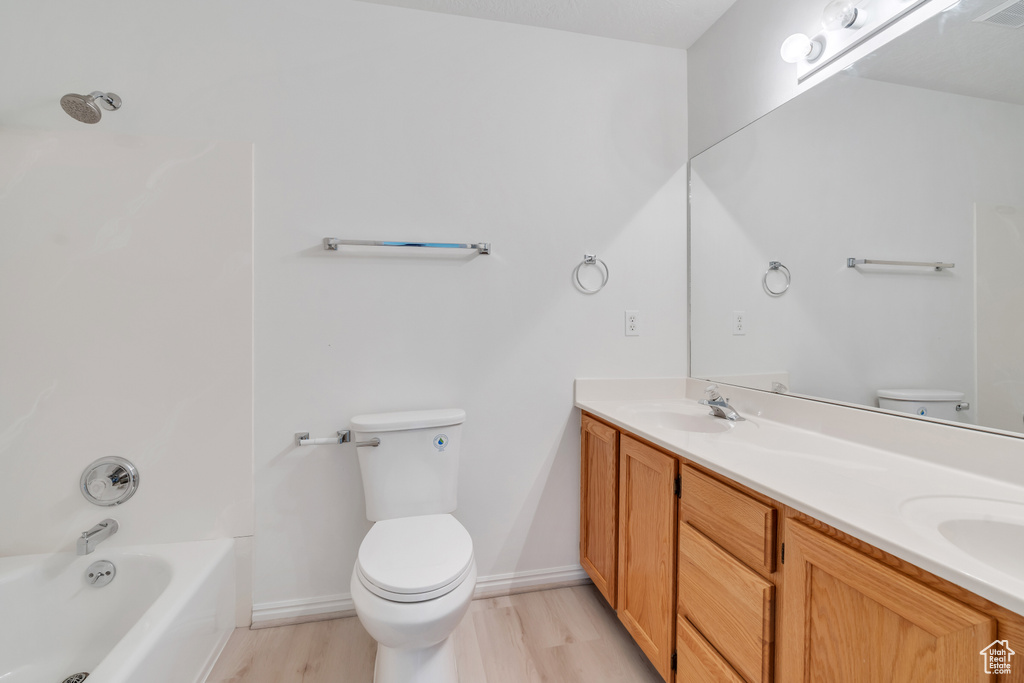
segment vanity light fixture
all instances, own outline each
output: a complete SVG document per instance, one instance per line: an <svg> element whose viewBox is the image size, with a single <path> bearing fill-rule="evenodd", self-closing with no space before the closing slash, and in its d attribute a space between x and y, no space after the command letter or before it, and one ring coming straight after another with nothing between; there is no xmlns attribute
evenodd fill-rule
<svg viewBox="0 0 1024 683"><path fill-rule="evenodd" d="M796 65L797 81L802 82L813 74L831 64L911 13L920 8L922 20L940 12L959 0L828 0L822 13L818 33L810 35L796 34L786 39L780 51L783 60ZM889 33L893 38L916 24L907 23L903 29L897 28Z"/></svg>
<svg viewBox="0 0 1024 683"><path fill-rule="evenodd" d="M822 16L822 27L826 30L833 31L845 29L858 29L866 23L866 14L858 8L853 0L834 0L825 7Z"/></svg>
<svg viewBox="0 0 1024 683"><path fill-rule="evenodd" d="M798 33L791 36L784 41L781 48L780 53L783 60L789 63L795 64L803 60L810 62L813 61L819 57L823 48L822 43L817 40L813 40L806 35Z"/></svg>

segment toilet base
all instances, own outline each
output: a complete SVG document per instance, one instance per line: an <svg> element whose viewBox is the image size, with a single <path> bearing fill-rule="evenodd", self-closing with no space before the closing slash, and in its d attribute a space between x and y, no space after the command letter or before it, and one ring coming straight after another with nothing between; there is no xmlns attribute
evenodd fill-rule
<svg viewBox="0 0 1024 683"><path fill-rule="evenodd" d="M458 683L459 680L453 639L449 636L436 645L419 649L400 649L387 647L378 643L373 683Z"/></svg>

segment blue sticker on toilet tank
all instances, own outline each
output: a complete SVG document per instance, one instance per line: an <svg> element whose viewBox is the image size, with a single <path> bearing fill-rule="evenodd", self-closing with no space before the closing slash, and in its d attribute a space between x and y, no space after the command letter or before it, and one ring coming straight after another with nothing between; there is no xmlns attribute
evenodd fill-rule
<svg viewBox="0 0 1024 683"><path fill-rule="evenodd" d="M448 437L444 434L439 434L434 437L433 442L434 447L440 452L443 452L445 448L448 444Z"/></svg>

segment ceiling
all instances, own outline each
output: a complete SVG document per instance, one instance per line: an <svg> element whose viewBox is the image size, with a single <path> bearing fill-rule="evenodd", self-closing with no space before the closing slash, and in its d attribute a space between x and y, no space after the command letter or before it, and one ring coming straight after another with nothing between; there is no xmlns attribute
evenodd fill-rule
<svg viewBox="0 0 1024 683"><path fill-rule="evenodd" d="M850 70L856 75L873 79L1016 104L1024 104L1024 29L974 21L1004 4L1006 0L962 0L959 4L929 20L856 63Z"/></svg>
<svg viewBox="0 0 1024 683"><path fill-rule="evenodd" d="M736 0L363 0L381 4L554 29L687 50Z"/></svg>

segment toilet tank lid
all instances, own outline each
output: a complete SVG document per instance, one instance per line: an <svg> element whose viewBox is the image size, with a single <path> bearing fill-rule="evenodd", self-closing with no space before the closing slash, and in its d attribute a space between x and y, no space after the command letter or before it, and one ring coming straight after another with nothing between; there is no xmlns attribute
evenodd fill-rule
<svg viewBox="0 0 1024 683"><path fill-rule="evenodd" d="M370 414L356 416L351 419L352 428L357 431L366 432L384 432L457 425L465 421L465 411L461 409L439 409L433 410L412 411Z"/></svg>
<svg viewBox="0 0 1024 683"><path fill-rule="evenodd" d="M926 389L881 389L876 392L879 398L920 402L937 401L960 401L964 399L965 395L963 392L948 390Z"/></svg>

